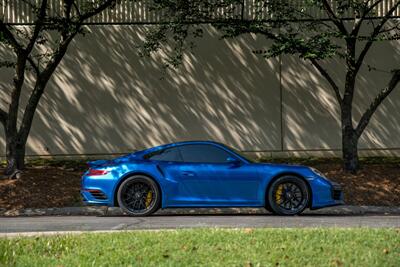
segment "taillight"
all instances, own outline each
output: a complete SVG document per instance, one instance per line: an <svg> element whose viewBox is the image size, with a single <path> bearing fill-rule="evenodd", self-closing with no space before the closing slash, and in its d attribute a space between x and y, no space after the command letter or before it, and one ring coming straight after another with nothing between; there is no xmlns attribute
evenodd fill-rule
<svg viewBox="0 0 400 267"><path fill-rule="evenodd" d="M93 169L90 168L88 174L87 172L86 176L99 176L107 174L108 172L107 170L103 170Z"/></svg>

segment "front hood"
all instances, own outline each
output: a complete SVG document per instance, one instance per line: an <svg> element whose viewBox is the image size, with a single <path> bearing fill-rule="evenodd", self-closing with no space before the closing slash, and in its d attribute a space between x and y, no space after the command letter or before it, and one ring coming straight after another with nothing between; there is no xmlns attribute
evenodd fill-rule
<svg viewBox="0 0 400 267"><path fill-rule="evenodd" d="M310 167L302 165L283 164L267 163L257 163L260 165L268 172L271 173L278 173L292 172L300 175L306 178L314 178L318 176L319 177L326 179L322 174L322 176L318 174Z"/></svg>
<svg viewBox="0 0 400 267"><path fill-rule="evenodd" d="M266 163L256 163L259 165L263 167L268 171L275 170L274 172L292 172L297 173L304 176L313 176L314 174L311 168L307 166L302 165L286 164Z"/></svg>
<svg viewBox="0 0 400 267"><path fill-rule="evenodd" d="M270 167L281 168L287 168L291 169L300 168L309 168L309 167L302 165L289 164L279 163L255 163L262 166Z"/></svg>

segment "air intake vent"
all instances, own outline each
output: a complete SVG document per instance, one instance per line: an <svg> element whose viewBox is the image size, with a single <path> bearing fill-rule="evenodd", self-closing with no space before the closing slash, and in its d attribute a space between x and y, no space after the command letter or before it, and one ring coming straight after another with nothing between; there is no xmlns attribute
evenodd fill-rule
<svg viewBox="0 0 400 267"><path fill-rule="evenodd" d="M336 184L334 184L332 190L332 198L335 200L340 200L342 196L342 189L340 185Z"/></svg>
<svg viewBox="0 0 400 267"><path fill-rule="evenodd" d="M96 190L88 189L90 190L85 190L88 191L93 197L93 198L101 200L106 200L107 198L107 196L100 190Z"/></svg>

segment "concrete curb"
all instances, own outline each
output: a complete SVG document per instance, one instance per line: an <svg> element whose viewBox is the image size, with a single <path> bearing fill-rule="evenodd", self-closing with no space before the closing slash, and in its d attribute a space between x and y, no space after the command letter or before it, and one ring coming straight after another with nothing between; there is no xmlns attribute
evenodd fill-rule
<svg viewBox="0 0 400 267"><path fill-rule="evenodd" d="M120 208L94 207L87 207L73 207L53 208L33 209L11 210L0 209L0 216L4 217L27 216L120 216L125 215ZM351 206L345 205L315 210L307 210L302 214L315 215L384 215L400 215L400 207L378 206ZM181 208L179 209L168 209L160 210L154 215L225 215L240 214L244 215L255 214L271 214L263 208L195 208Z"/></svg>

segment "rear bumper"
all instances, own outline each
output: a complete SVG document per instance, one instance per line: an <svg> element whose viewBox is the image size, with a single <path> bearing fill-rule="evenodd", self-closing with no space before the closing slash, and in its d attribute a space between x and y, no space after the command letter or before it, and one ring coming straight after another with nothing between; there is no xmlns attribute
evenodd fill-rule
<svg viewBox="0 0 400 267"><path fill-rule="evenodd" d="M84 189L80 191L83 203L85 204L83 205L96 205L105 206L109 206L109 202L108 198L102 199L98 197L98 196L87 191L87 189Z"/></svg>
<svg viewBox="0 0 400 267"><path fill-rule="evenodd" d="M88 176L84 175L81 182L81 191L80 191L84 205L88 205L111 206L113 206L114 202L114 197L113 190L114 192L115 179L111 176L102 176L101 178L97 177Z"/></svg>

